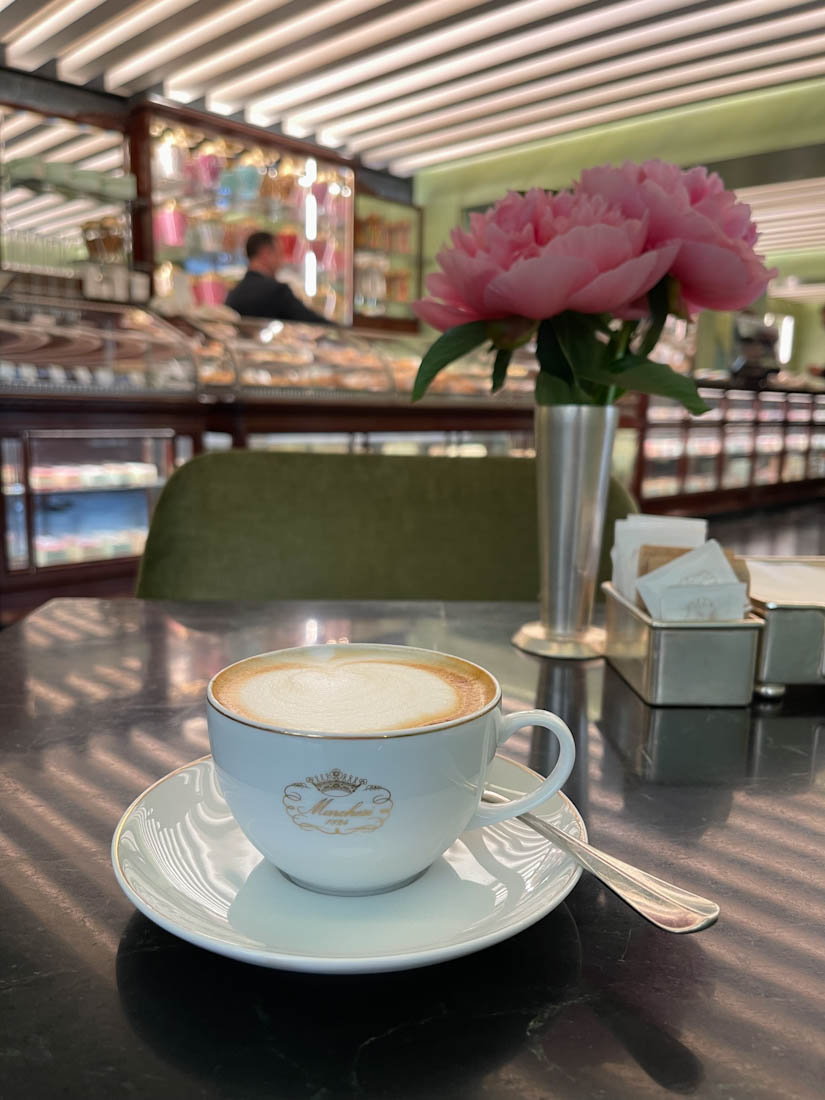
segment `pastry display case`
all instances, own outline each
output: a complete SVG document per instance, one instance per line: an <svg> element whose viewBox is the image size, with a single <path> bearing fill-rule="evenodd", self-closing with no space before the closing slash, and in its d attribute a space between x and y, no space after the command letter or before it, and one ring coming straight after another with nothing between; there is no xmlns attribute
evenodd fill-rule
<svg viewBox="0 0 825 1100"><path fill-rule="evenodd" d="M0 298L0 393L13 394L38 393L74 395L130 395L150 393L193 394L197 383L195 356L200 344L186 340L162 319L142 308L99 302L11 292Z"/></svg>
<svg viewBox="0 0 825 1100"><path fill-rule="evenodd" d="M181 313L195 305L218 305L246 270L245 241L253 231L271 231L278 239L282 266L277 275L313 310L339 323L349 324L352 314L352 238L354 191L354 171L338 159L317 157L312 150L299 151L286 139L281 143L264 131L218 123L184 110L150 114L145 120L148 149L138 147L148 170L151 207L151 234L141 242L141 260L154 265L154 294L172 299Z"/></svg>
<svg viewBox="0 0 825 1100"><path fill-rule="evenodd" d="M169 323L199 348L215 348L209 367L199 366L199 382L224 391L235 400L289 402L315 400L399 405L409 410L411 388L429 340L412 334L377 332L361 333L356 330L289 322L243 319L213 311L197 311L184 318L172 318ZM490 404L491 353L481 350L459 360L437 377L421 407L474 403ZM497 406L517 404L531 410L536 368L534 357L526 352L514 355L505 385L491 402Z"/></svg>
<svg viewBox="0 0 825 1100"><path fill-rule="evenodd" d="M58 429L26 432L0 440L7 568L10 572L139 556L142 552L154 502L174 463L173 431L78 431Z"/></svg>
<svg viewBox="0 0 825 1100"><path fill-rule="evenodd" d="M693 417L675 403L656 398L642 399L639 414L640 457L631 484L643 510L699 514L753 507L825 493L825 393L773 388L757 392L708 384L699 389L710 411L701 417Z"/></svg>
<svg viewBox="0 0 825 1100"><path fill-rule="evenodd" d="M418 323L411 305L421 295L422 211L415 206L382 198L357 190L355 206L354 257L354 323L371 327L389 321L398 329L417 331Z"/></svg>

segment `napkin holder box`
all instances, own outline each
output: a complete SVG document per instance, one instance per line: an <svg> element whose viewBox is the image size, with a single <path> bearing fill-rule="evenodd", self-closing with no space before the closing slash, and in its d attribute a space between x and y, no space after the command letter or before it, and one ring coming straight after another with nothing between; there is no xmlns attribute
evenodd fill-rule
<svg viewBox="0 0 825 1100"><path fill-rule="evenodd" d="M752 614L741 620L720 622L656 622L607 582L602 586L606 599L606 659L648 704L658 706L748 706L753 695L759 637L763 621Z"/></svg>
<svg viewBox="0 0 825 1100"><path fill-rule="evenodd" d="M793 604L751 598L754 609L764 622L758 654L756 676L756 692L767 697L782 696L787 684L825 684L825 606ZM761 557L749 556L749 560L777 563L792 563L810 565L825 569L825 557Z"/></svg>

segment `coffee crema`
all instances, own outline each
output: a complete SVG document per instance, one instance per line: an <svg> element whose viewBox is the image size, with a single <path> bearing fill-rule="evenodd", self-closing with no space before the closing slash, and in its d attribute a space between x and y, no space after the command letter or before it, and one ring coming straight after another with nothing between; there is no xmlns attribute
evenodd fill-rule
<svg viewBox="0 0 825 1100"><path fill-rule="evenodd" d="M395 659L391 648L384 650L358 646L320 647L298 650L288 659L284 652L247 659L226 669L213 681L212 690L216 701L240 717L289 730L345 735L395 731L439 724L473 714L495 699L495 683L485 672L455 658L445 656L442 662Z"/></svg>

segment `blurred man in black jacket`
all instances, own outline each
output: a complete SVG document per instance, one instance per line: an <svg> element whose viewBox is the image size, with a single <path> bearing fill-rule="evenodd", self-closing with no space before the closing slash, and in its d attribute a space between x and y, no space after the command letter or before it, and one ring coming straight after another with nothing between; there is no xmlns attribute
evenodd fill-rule
<svg viewBox="0 0 825 1100"><path fill-rule="evenodd" d="M248 270L244 277L229 293L225 303L244 317L266 318L300 322L329 324L328 319L309 308L295 295L288 285L277 280L275 275L280 265L280 252L277 240L272 233L262 231L251 234L246 243Z"/></svg>

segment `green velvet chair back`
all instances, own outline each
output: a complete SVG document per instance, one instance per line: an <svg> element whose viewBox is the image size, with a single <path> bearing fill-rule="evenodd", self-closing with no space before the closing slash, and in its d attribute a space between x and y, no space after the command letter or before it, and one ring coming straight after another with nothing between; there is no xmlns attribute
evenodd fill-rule
<svg viewBox="0 0 825 1100"><path fill-rule="evenodd" d="M523 459L491 457L483 459L233 451L196 457L174 473L162 492L153 517L138 580L138 597L186 600L343 599L536 600L538 581L534 463ZM619 483L612 481L604 550L612 544L612 522L636 508Z"/></svg>

